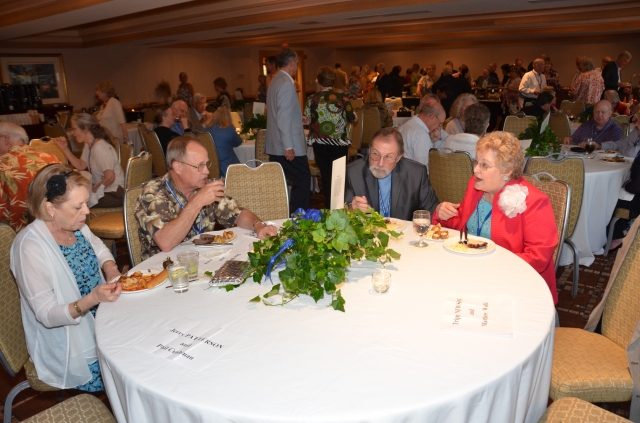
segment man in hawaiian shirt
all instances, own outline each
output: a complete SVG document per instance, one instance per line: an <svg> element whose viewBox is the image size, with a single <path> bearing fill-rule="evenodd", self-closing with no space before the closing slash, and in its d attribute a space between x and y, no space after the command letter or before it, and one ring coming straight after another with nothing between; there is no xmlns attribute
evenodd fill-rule
<svg viewBox="0 0 640 423"><path fill-rule="evenodd" d="M236 225L242 228L254 230L260 239L276 234L276 228L261 221L254 213L240 207L235 199L225 196L224 183L220 180L208 183L209 168L211 164L207 151L194 136L186 135L173 139L167 147L166 160L168 171L164 176L152 180L147 183L138 199L135 212L140 226L139 235L142 246L142 259L144 260L162 251L168 252L180 243L201 233L214 230L215 221L227 228Z"/></svg>
<svg viewBox="0 0 640 423"><path fill-rule="evenodd" d="M0 221L7 222L17 233L28 224L26 200L29 185L40 169L51 163L59 163L59 159L54 155L37 151L28 145L29 139L24 129L20 126L7 122L0 122Z"/></svg>

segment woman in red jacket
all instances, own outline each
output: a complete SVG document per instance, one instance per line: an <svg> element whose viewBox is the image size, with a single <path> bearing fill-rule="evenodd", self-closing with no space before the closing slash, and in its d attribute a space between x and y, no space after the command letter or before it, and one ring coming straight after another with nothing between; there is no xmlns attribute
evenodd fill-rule
<svg viewBox="0 0 640 423"><path fill-rule="evenodd" d="M442 225L458 230L466 227L471 234L488 238L519 256L533 267L545 280L549 287L555 304L558 300L553 258L553 253L558 241L558 234L550 201L546 195L522 178L522 170L524 163L524 156L519 142L512 134L505 132L493 132L480 139L477 144L474 165L474 173L469 182L463 201L459 204L443 203L434 216L434 223L441 221Z"/></svg>

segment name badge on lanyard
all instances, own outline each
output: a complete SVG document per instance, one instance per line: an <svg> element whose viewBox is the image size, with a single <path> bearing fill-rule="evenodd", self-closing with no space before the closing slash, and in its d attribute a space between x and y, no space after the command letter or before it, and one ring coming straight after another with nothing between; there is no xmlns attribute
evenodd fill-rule
<svg viewBox="0 0 640 423"><path fill-rule="evenodd" d="M165 179L164 183L166 187L169 191L180 207L181 209L185 209L182 203L178 198L166 180ZM192 226L193 231L197 234L201 234L202 232L202 221L203 219L202 210L200 210L199 215L200 218L199 223L199 227L195 227L195 222Z"/></svg>

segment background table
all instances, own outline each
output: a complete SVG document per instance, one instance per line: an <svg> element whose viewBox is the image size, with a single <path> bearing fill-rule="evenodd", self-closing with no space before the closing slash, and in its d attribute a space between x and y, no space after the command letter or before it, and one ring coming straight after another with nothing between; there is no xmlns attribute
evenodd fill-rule
<svg viewBox="0 0 640 423"><path fill-rule="evenodd" d="M250 160L255 160L255 140L248 140L244 142L239 146L234 148L236 155L241 163L245 163Z"/></svg>
<svg viewBox="0 0 640 423"><path fill-rule="evenodd" d="M589 267L595 260L594 254L603 254L607 237L606 228L611 218L617 202L620 188L622 184L628 177L631 162L623 163L608 163L595 159L585 159L585 182L581 210L571 239L579 250L579 264ZM573 254L571 249L565 245L560 259L560 265L565 266L573 263ZM567 150L572 146L563 146L563 152L569 155L576 155Z"/></svg>
<svg viewBox="0 0 640 423"><path fill-rule="evenodd" d="M348 281L342 287L347 312L333 311L327 297L316 304L308 297L298 298L281 308L249 303L249 299L267 292L271 286L248 282L230 293L220 289L202 290L206 283L192 284L187 293L177 294L163 285L155 290L122 296L114 303L101 303L97 315L96 332L103 377L113 411L119 422L379 422L537 422L547 406L553 345L554 309L549 289L541 277L520 258L501 248L484 257L458 256L443 250L441 244L435 244L433 251L416 250L407 243L417 238L409 225L402 240L390 242L403 258L386 265L392 276L392 287L387 295L370 295L372 264L349 268ZM165 328L179 318L190 318L247 337L237 348L197 373L137 349L132 345L148 332ZM440 331L442 308L448 292L508 294L513 298L514 337L506 338ZM244 259L252 239L244 235L249 231L234 228L238 237L228 258L240 252L239 260ZM164 258L195 247L179 246L169 254L161 253L139 265L136 269L157 269ZM204 265L206 249L198 249L201 254L200 269L216 269L223 263L216 259Z"/></svg>

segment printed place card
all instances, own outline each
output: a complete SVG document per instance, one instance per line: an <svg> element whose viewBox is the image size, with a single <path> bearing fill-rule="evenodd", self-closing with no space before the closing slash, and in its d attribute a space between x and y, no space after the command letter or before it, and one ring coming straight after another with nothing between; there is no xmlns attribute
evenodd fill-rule
<svg viewBox="0 0 640 423"><path fill-rule="evenodd" d="M188 319L181 319L167 326L153 330L134 344L137 349L170 361L195 371L201 371L210 365L216 360L229 352L248 337L237 335L218 327L212 327L204 323Z"/></svg>
<svg viewBox="0 0 640 423"><path fill-rule="evenodd" d="M508 295L460 294L450 291L444 304L441 327L442 330L467 332L506 337L513 337L513 313L512 298Z"/></svg>

